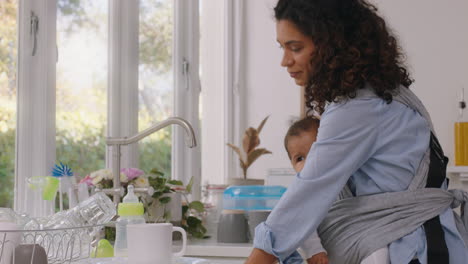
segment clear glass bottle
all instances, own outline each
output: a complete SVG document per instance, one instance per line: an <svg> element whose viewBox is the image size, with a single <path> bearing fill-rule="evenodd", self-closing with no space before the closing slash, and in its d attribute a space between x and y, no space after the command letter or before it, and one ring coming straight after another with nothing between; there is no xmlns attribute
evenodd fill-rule
<svg viewBox="0 0 468 264"><path fill-rule="evenodd" d="M145 224L144 209L143 204L139 202L138 198L134 193L134 186L132 185L127 186L128 194L124 197L123 202L118 205L118 213L119 217L116 223L116 237L114 247L114 257L127 257L128 248L127 247L127 225L132 224Z"/></svg>
<svg viewBox="0 0 468 264"><path fill-rule="evenodd" d="M61 211L38 220L45 229L67 228L85 226L91 226L108 223L116 214L115 206L111 199L107 195L102 192L97 192L92 196L78 204L77 206L65 211Z"/></svg>
<svg viewBox="0 0 468 264"><path fill-rule="evenodd" d="M202 201L204 205L206 214L205 219L205 225L207 229L207 235L215 239L217 235L217 228L219 220L220 215L223 208L223 196L224 190L228 187L225 185L207 184L205 188L204 196Z"/></svg>
<svg viewBox="0 0 468 264"><path fill-rule="evenodd" d="M468 166L468 113L466 113L466 103L464 99L464 89L462 89L460 94L459 109L459 114L457 122L455 122L454 128L455 136L454 134L455 140L455 166Z"/></svg>

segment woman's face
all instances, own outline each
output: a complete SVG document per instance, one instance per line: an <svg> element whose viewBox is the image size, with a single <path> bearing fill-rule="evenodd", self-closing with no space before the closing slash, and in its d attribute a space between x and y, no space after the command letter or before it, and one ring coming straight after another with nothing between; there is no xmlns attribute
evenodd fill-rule
<svg viewBox="0 0 468 264"><path fill-rule="evenodd" d="M293 23L287 20L279 20L276 25L277 35L277 40L283 50L283 57L281 62L281 66L285 67L290 75L295 81L298 86L305 86L308 82L311 71L311 59L315 50L315 46L311 38L303 35Z"/></svg>

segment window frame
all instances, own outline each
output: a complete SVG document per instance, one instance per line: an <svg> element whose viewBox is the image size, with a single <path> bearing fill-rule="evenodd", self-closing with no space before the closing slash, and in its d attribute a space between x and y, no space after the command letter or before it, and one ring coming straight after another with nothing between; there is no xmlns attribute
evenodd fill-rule
<svg viewBox="0 0 468 264"><path fill-rule="evenodd" d="M202 131L202 135L205 142L202 150L203 162L202 160L204 181L213 184L228 184L230 178L239 178L242 173L239 164L239 156L225 143L231 143L237 146L241 146L244 131L246 127L245 121L247 113L246 96L245 69L244 64L246 56L245 41L246 24L245 19L245 0L222 0L204 0L203 11L205 17L201 19L204 27L202 31L203 37L202 43L203 69L203 94L204 102L210 102L210 106L205 108L212 110L209 114L203 109L204 120ZM208 162L205 157L209 157Z"/></svg>
<svg viewBox="0 0 468 264"><path fill-rule="evenodd" d="M17 114L14 210L22 212L31 212L35 205L35 201L26 200L24 196L27 191L25 182L27 178L39 175L48 175L56 160L55 126L56 110L56 65L58 54L56 39L57 0L19 0L18 13L18 63ZM138 131L138 7L134 1L109 1L108 103L107 136L131 135ZM198 139L199 132L198 103L198 96L200 89L198 71L198 0L174 0L174 56L173 54L175 115L184 118L192 124ZM178 128L174 128L173 138L172 161L173 178L188 182L191 176L200 180L200 145L189 151L184 142L184 132ZM129 167L138 167L137 144L122 149L121 165ZM30 34L30 19L33 11L39 19L39 31L37 37L37 53L32 57L33 38ZM182 72L183 58L189 62L189 90L185 89L185 77ZM200 181L196 180L193 187L194 198L200 199ZM106 168L112 168L110 147L106 147ZM182 46L176 43L181 40Z"/></svg>
<svg viewBox="0 0 468 264"><path fill-rule="evenodd" d="M189 1L183 0L175 0L174 11L174 25L178 30L174 30L174 52L173 61L175 77L174 83L175 87L174 100L174 115L186 119L193 127L197 141L197 146L189 149L186 144L185 137L185 133L181 127L174 126L173 132L172 165L174 178L182 181L186 184L193 176L192 198L196 200L201 200L201 143L199 117L199 98L201 90L199 71L199 0L193 0ZM183 69L185 68L184 62L187 63L187 71Z"/></svg>
<svg viewBox="0 0 468 264"><path fill-rule="evenodd" d="M19 0L18 13L18 38L17 119L16 140L14 210L22 212L32 212L32 208L35 207L35 201L26 200L24 196L27 191L26 179L33 176L49 174L51 168L55 162L55 84L57 53L55 42L56 36L56 0ZM32 56L34 37L30 34L31 18L32 13L36 14L39 19L39 28L36 45L36 54Z"/></svg>

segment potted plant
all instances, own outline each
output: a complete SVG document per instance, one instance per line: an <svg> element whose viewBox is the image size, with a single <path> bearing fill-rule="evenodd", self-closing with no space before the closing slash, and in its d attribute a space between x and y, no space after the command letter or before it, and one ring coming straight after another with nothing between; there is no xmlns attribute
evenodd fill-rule
<svg viewBox="0 0 468 264"><path fill-rule="evenodd" d="M257 148L260 144L260 140L259 135L262 129L268 118L268 115L260 124L257 129L250 127L245 131L242 142L242 148L236 146L232 144L228 143L226 144L230 147L238 154L241 168L243 173L243 178L233 178L229 179L229 185L263 185L265 180L259 179L247 179L247 169L261 156L265 154L271 154L272 152L264 148Z"/></svg>

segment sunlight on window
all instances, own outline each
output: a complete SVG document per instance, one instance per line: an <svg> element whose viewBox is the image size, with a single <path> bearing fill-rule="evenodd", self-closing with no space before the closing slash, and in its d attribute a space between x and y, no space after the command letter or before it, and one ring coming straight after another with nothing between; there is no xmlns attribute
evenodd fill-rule
<svg viewBox="0 0 468 264"><path fill-rule="evenodd" d="M17 16L18 0L10 0L8 1L0 1L0 207L12 207L13 203L15 156L16 111L16 93L17 89L16 85L17 81Z"/></svg>
<svg viewBox="0 0 468 264"><path fill-rule="evenodd" d="M57 106L56 119L56 129L57 161L69 165L77 176L81 178L93 171L105 168L105 132L107 113L107 86L108 18L108 1L83 0L79 1L59 0L57 15L57 36L59 60L57 64L56 101Z"/></svg>
<svg viewBox="0 0 468 264"><path fill-rule="evenodd" d="M139 125L139 131L147 128L152 124L163 120L173 115L173 103L174 89L172 64L173 48L173 0L141 0L139 10L140 14L139 23ZM172 132L170 128L166 128L139 142L139 150L140 168L146 171L156 168L161 171L167 176L171 177L171 146Z"/></svg>

